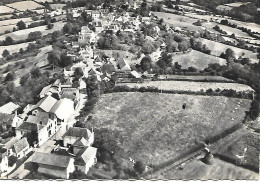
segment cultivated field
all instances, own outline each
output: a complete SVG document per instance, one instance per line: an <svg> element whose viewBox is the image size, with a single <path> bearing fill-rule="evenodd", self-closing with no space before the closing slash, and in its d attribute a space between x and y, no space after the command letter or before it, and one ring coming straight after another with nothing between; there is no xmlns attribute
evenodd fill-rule
<svg viewBox="0 0 260 184"><path fill-rule="evenodd" d="M258 174L254 172L234 165L223 161L218 159L214 159L214 164L212 165L208 165L196 159L192 161L187 163L181 171L178 169L172 169L167 171L161 175L153 179L172 179L179 180L183 179L188 180L256 180L260 179Z"/></svg>
<svg viewBox="0 0 260 184"><path fill-rule="evenodd" d="M250 101L231 98L183 95L144 93L115 93L102 95L99 101L95 106L92 116L92 120L86 123L87 127L96 129L105 128L110 132L114 132L119 146L124 149L125 153L124 158L132 157L135 160L140 160L147 164L157 165L175 157L190 149L199 142L204 140L208 136L213 136L227 129L243 120L245 113L250 107ZM181 109L185 102L187 105L185 110ZM236 107L237 111L233 111ZM234 121L230 120L234 117ZM114 150L115 154L118 150Z"/></svg>
<svg viewBox="0 0 260 184"><path fill-rule="evenodd" d="M209 64L217 63L221 65L226 65L226 60L221 58L210 55L194 50L191 51L191 52L180 54L173 54L172 56L173 63L178 62L182 67L182 69L186 69L190 67L194 67L198 69L199 70L203 70L208 67L208 63ZM214 52L213 49L212 52Z"/></svg>
<svg viewBox="0 0 260 184"><path fill-rule="evenodd" d="M53 2L53 0L33 0L40 3L45 3L46 1L49 2Z"/></svg>
<svg viewBox="0 0 260 184"><path fill-rule="evenodd" d="M39 8L43 8L45 7L33 1L20 1L22 2L17 2L9 4L6 5L10 7L11 7L20 11L33 10Z"/></svg>
<svg viewBox="0 0 260 184"><path fill-rule="evenodd" d="M193 25L191 24L197 21L197 19L193 19L188 17L178 15L169 13L157 12L153 12L155 16L156 16L160 19L162 18L167 23L174 27L179 27L186 30L193 31L200 31L203 30L199 27Z"/></svg>
<svg viewBox="0 0 260 184"><path fill-rule="evenodd" d="M37 31L41 31L43 35L48 35L46 34L51 33L55 31L60 30L62 29L65 23L61 22L56 22L55 21L54 26L51 30L46 29L46 26L41 26L33 28L31 28L23 30L16 31L11 33L0 36L0 40L3 40L8 36L12 37L14 40L23 40L27 39L29 33L32 32Z"/></svg>
<svg viewBox="0 0 260 184"><path fill-rule="evenodd" d="M202 89L205 93L206 90L211 89L214 91L218 89L222 90L226 89L230 89L234 90L238 92L252 92L253 90L252 88L248 86L243 84L233 83L223 83L205 82L201 82L183 81L148 81L150 82L138 83L118 83L117 86L127 86L131 88L133 88L138 87L136 88L145 87L156 87L160 90L179 91L196 92L200 92Z"/></svg>
<svg viewBox="0 0 260 184"><path fill-rule="evenodd" d="M258 63L259 61L257 57L257 53L253 53L253 52L248 50L242 49L235 47L227 45L213 41L201 38L196 39L199 41L200 41L208 47L211 51L211 55L220 56L221 53L226 51L227 48L229 48L233 50L235 54L235 55L237 59L240 55L241 56L245 58L249 58L250 59L252 63ZM244 55L244 56L241 55L245 54Z"/></svg>
<svg viewBox="0 0 260 184"><path fill-rule="evenodd" d="M192 7L183 5L179 5L179 7L180 7L187 10L192 11L203 12L203 13L207 12L207 11L200 9L196 7Z"/></svg>
<svg viewBox="0 0 260 184"><path fill-rule="evenodd" d="M4 6L0 6L0 14L3 13L10 13L14 12L14 9Z"/></svg>

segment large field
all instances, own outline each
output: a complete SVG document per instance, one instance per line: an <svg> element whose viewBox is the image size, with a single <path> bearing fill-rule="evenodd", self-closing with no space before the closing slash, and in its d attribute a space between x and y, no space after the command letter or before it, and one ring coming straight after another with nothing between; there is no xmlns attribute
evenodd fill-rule
<svg viewBox="0 0 260 184"><path fill-rule="evenodd" d="M177 62L181 65L183 69L186 69L190 67L194 67L198 69L199 70L203 70L208 67L208 63L209 64L217 63L221 65L226 65L226 60L221 58L210 55L194 50L191 51L191 52L180 54L173 54L173 63Z"/></svg>
<svg viewBox="0 0 260 184"><path fill-rule="evenodd" d="M150 93L115 93L111 94L102 95L99 101L95 106L92 116L92 120L86 123L89 128L94 127L94 129L106 128L109 131L115 133L118 145L124 149L126 153L125 158L131 157L135 160L140 160L147 164L151 164L156 165L175 157L190 149L206 137L216 135L235 124L239 123L243 120L245 113L250 107L250 101L231 98L219 97L213 97L186 95L160 94ZM187 104L186 109L182 109L183 102ZM234 113L233 110L238 107ZM230 120L234 117L234 121Z"/></svg>
<svg viewBox="0 0 260 184"><path fill-rule="evenodd" d="M12 25L16 25L19 21L22 21L26 23L27 22L29 22L33 20L30 18L20 18L18 19L12 19L0 21L0 26ZM0 28L1 30L1 26Z"/></svg>
<svg viewBox="0 0 260 184"><path fill-rule="evenodd" d="M152 12L160 19L164 19L164 21L174 27L179 27L185 30L194 31L199 31L203 30L199 27L193 25L191 24L195 22L198 20L194 18L194 19L187 17L174 14L169 13L157 12Z"/></svg>
<svg viewBox="0 0 260 184"><path fill-rule="evenodd" d="M3 40L8 36L12 37L14 40L23 40L27 39L29 33L32 32L37 31L41 31L43 35L48 35L46 34L51 33L57 30L61 30L63 27L65 23L61 22L56 22L55 21L54 26L51 30L46 29L46 26L41 26L33 28L31 28L23 30L16 31L11 33L0 36L0 40Z"/></svg>
<svg viewBox="0 0 260 184"><path fill-rule="evenodd" d="M4 6L0 6L0 14L3 13L10 13L14 12L14 9Z"/></svg>
<svg viewBox="0 0 260 184"><path fill-rule="evenodd" d="M252 92L253 90L252 88L248 86L243 84L233 83L222 83L216 82L218 83L212 82L203 82L183 81L148 81L150 82L136 83L119 83L116 85L121 86L127 86L131 88L133 88L138 87L136 88L145 87L156 87L160 90L177 91L196 92L200 92L202 89L205 93L206 90L211 89L214 91L218 89L222 90L226 89L230 89L234 90L238 92Z"/></svg>
<svg viewBox="0 0 260 184"><path fill-rule="evenodd" d="M20 11L33 10L39 8L43 8L45 7L33 1L20 1L22 2L17 2L9 4L6 5L10 7L11 7Z"/></svg>
<svg viewBox="0 0 260 184"><path fill-rule="evenodd" d="M24 49L22 50L26 50L26 49L30 42L25 42L27 43L15 44L17 45L4 46L0 46L0 58L2 58L2 54L5 49L7 49L10 53L11 54L15 52L19 52L20 48Z"/></svg>
<svg viewBox="0 0 260 184"><path fill-rule="evenodd" d="M199 81L197 82L201 81L216 82L228 82L233 83L234 81L223 77L221 76L193 76L177 75L159 75L157 78L157 79L162 80L177 80L177 81L179 80L184 81L182 80L187 81Z"/></svg>
<svg viewBox="0 0 260 184"><path fill-rule="evenodd" d="M238 180L258 180L259 178L259 174L252 171L251 171L223 161L218 159L214 159L214 164L212 165L207 165L202 162L198 160L194 160L188 163L184 166L183 170L175 169L177 168L173 169L167 171L161 175L153 179L172 179L179 180L183 179L188 180Z"/></svg>
<svg viewBox="0 0 260 184"><path fill-rule="evenodd" d="M244 52L244 58L248 58L250 59L252 63L258 63L259 61L257 57L257 53L253 53L253 52L248 50L242 49L235 47L227 45L213 41L201 38L196 39L200 41L204 44L211 50L211 55L221 56L220 55L221 53L226 51L227 48L229 48L233 50L235 54L236 58L243 55Z"/></svg>

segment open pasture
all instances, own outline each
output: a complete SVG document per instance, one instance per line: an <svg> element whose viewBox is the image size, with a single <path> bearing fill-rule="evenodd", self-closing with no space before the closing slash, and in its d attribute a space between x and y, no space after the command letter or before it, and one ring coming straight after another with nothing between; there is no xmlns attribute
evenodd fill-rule
<svg viewBox="0 0 260 184"><path fill-rule="evenodd" d="M193 51L187 53L173 54L172 57L173 55L172 59L173 63L177 62L181 65L183 69L187 69L190 67L194 67L199 70L203 70L208 67L209 64L217 63L221 65L226 65L226 60L221 58L210 55L194 50L191 50Z"/></svg>
<svg viewBox="0 0 260 184"><path fill-rule="evenodd" d="M45 7L33 1L20 1L22 2L17 2L9 4L6 5L10 7L11 7L20 11L32 10L40 8L44 8Z"/></svg>
<svg viewBox="0 0 260 184"><path fill-rule="evenodd" d="M245 113L250 107L250 101L231 98L221 97L196 96L190 95L164 94L146 93L114 93L102 95L95 107L92 115L92 120L86 122L87 127L93 127L96 129L105 129L109 132L113 132L116 139L117 145L123 149L125 153L123 157L126 159L130 157L137 161L140 160L146 165L151 164L156 165L162 163L179 155L195 146L199 142L203 141L206 137L215 135L229 128L243 120ZM185 102L187 105L185 111L182 107ZM240 107L234 113L232 112L236 107ZM113 152L117 155L117 149Z"/></svg>

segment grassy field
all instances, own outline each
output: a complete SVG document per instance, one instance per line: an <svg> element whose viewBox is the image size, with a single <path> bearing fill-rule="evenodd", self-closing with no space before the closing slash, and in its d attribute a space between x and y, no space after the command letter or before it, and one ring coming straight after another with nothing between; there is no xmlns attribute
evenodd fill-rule
<svg viewBox="0 0 260 184"><path fill-rule="evenodd" d="M178 80L195 81L207 81L211 82L209 81L224 82L235 82L232 80L228 79L221 76L192 76L176 75L159 75L158 77L159 81L160 79L163 80Z"/></svg>
<svg viewBox="0 0 260 184"><path fill-rule="evenodd" d="M10 13L14 12L14 9L4 6L0 6L0 13Z"/></svg>
<svg viewBox="0 0 260 184"><path fill-rule="evenodd" d="M53 0L33 0L39 3L45 3L46 1L49 2L53 2Z"/></svg>
<svg viewBox="0 0 260 184"><path fill-rule="evenodd" d="M243 120L245 113L250 107L250 101L231 98L184 95L144 93L116 93L110 94L102 95L99 101L95 106L92 116L92 120L86 123L87 127L96 129L105 128L109 131L118 132L115 134L118 141L118 145L124 149L126 153L125 158L131 157L135 160L140 160L147 164L151 164L156 165L176 156L188 150L198 142L202 141L208 136L212 136L219 133L235 124L239 123ZM185 111L182 108L183 103L187 103ZM237 107L239 107L236 112L231 112ZM230 121L232 117L235 121Z"/></svg>
<svg viewBox="0 0 260 184"><path fill-rule="evenodd" d="M10 7L11 7L20 11L33 10L39 8L43 8L45 7L33 1L20 1L22 2L17 2L9 4L6 5Z"/></svg>
<svg viewBox="0 0 260 184"><path fill-rule="evenodd" d="M51 30L46 29L46 26L41 26L33 28L31 28L23 30L16 31L11 33L0 36L0 40L3 40L8 36L12 37L14 40L23 40L27 39L29 33L32 32L37 31L41 31L43 35L48 35L46 34L51 33L57 30L61 30L63 27L65 23L61 22L56 22L55 21L54 26Z"/></svg>
<svg viewBox="0 0 260 184"><path fill-rule="evenodd" d="M172 61L173 59L173 63L178 62L182 67L182 69L186 69L190 67L194 67L198 69L199 70L203 70L208 67L208 63L209 64L217 63L221 65L226 65L226 60L221 58L209 55L195 50L191 50L193 51L187 53L181 54L173 54Z"/></svg>
<svg viewBox="0 0 260 184"><path fill-rule="evenodd" d="M153 12L155 16L156 16L160 19L164 19L164 21L174 27L179 27L186 30L193 31L201 31L203 30L199 27L193 25L191 24L195 22L198 20L194 18L194 19L187 17L179 15L169 13L157 12Z"/></svg>
<svg viewBox="0 0 260 184"><path fill-rule="evenodd" d="M19 52L20 48L24 49L22 50L26 50L26 49L30 42L25 42L27 43L15 44L17 45L4 46L0 46L0 58L2 58L2 54L5 49L7 49L10 53L11 54L15 52Z"/></svg>
<svg viewBox="0 0 260 184"><path fill-rule="evenodd" d="M254 172L237 166L223 161L218 159L214 159L214 164L212 165L207 165L202 162L198 160L194 160L190 162L185 165L182 171L177 169L172 169L153 179L172 179L179 180L183 179L188 180L256 180L260 179L258 174Z"/></svg>
<svg viewBox="0 0 260 184"><path fill-rule="evenodd" d="M201 38L196 39L199 41L200 41L208 47L211 51L211 55L219 56L222 52L225 52L227 48L229 48L233 50L235 54L236 58L237 58L243 54L244 52L244 56L242 57L248 58L250 59L252 63L258 63L259 61L257 57L257 53L253 53L253 52L248 50L242 49L235 47L227 45L213 41Z"/></svg>
<svg viewBox="0 0 260 184"><path fill-rule="evenodd" d="M20 18L18 19L12 19L0 21L0 28L1 30L1 26L11 25L15 25L20 21L22 21L26 23L27 22L29 22L33 20L30 18Z"/></svg>
<svg viewBox="0 0 260 184"><path fill-rule="evenodd" d="M150 82L136 83L119 83L116 85L121 86L127 86L131 88L133 88L138 87L136 88L145 87L156 87L160 90L179 91L196 92L200 92L202 89L205 93L206 90L211 89L214 91L218 89L222 90L226 89L230 89L234 90L238 92L252 92L253 90L252 88L248 86L243 84L233 83L223 83L207 82L203 82L183 81L148 81Z"/></svg>

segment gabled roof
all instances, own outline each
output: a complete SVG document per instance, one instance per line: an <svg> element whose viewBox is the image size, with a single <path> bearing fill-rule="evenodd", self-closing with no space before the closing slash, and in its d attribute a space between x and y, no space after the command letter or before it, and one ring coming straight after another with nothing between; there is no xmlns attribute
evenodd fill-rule
<svg viewBox="0 0 260 184"><path fill-rule="evenodd" d="M26 138L25 137L23 138L16 143L14 145L14 151L17 153L21 152L22 150L29 146L29 144Z"/></svg>
<svg viewBox="0 0 260 184"><path fill-rule="evenodd" d="M46 112L50 112L51 109L57 101L56 99L51 96L48 96L42 99L34 106L33 110L39 108L40 108L44 111Z"/></svg>
<svg viewBox="0 0 260 184"><path fill-rule="evenodd" d="M40 93L39 96L46 94L48 92L49 92L50 89L52 85L47 85L49 86L44 87Z"/></svg>
<svg viewBox="0 0 260 184"><path fill-rule="evenodd" d="M45 126L34 123L25 122L23 123L17 128L18 130L33 131L38 131L36 130L41 129Z"/></svg>
<svg viewBox="0 0 260 184"><path fill-rule="evenodd" d="M75 165L79 165L83 166L87 164L90 160L96 157L97 149L97 148L89 146L90 147L86 147L79 151L77 155L76 156L75 163L74 163Z"/></svg>
<svg viewBox="0 0 260 184"><path fill-rule="evenodd" d="M25 122L38 124L45 125L48 123L49 117L48 113L42 112L37 112L37 115L36 116L32 115L28 116L27 120L25 120L27 121Z"/></svg>
<svg viewBox="0 0 260 184"><path fill-rule="evenodd" d="M0 107L0 113L9 114L11 114L20 107L20 106L13 103L14 102L10 102Z"/></svg>
<svg viewBox="0 0 260 184"><path fill-rule="evenodd" d="M83 147L87 146L88 142L84 137L82 137L78 139L73 145L75 147Z"/></svg>
<svg viewBox="0 0 260 184"><path fill-rule="evenodd" d="M55 103L52 107L49 112L52 113L54 113L58 118L62 120L66 119L70 117L74 111L74 102L72 100L65 98L64 98L60 100Z"/></svg>
<svg viewBox="0 0 260 184"><path fill-rule="evenodd" d="M6 142L4 148L7 149L9 149L13 147L13 145L19 141L16 137L11 138L7 143Z"/></svg>
<svg viewBox="0 0 260 184"><path fill-rule="evenodd" d="M35 152L35 153L32 158L32 162L40 164L52 166L64 168L64 169L67 168L71 158L68 156L58 155L47 153Z"/></svg>
<svg viewBox="0 0 260 184"><path fill-rule="evenodd" d="M91 134L93 134L86 128L74 127L70 127L68 131L64 134L64 137L68 137L66 136L73 137L81 138L83 137L87 140L89 139Z"/></svg>
<svg viewBox="0 0 260 184"><path fill-rule="evenodd" d="M127 62L124 60L126 59L120 58L118 61L119 68L122 70L127 71L127 70L131 70L131 68Z"/></svg>

